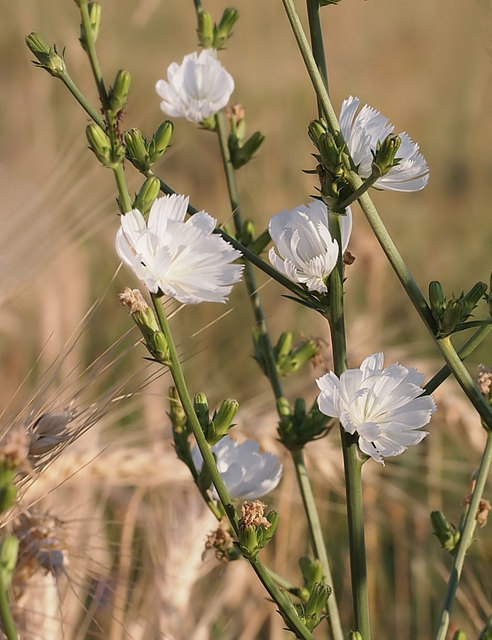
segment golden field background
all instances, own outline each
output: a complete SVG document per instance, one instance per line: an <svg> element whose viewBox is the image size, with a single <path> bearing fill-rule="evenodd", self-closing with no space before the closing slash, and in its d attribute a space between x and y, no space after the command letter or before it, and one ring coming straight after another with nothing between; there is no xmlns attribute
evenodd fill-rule
<svg viewBox="0 0 492 640"><path fill-rule="evenodd" d="M169 379L147 365L135 332L86 369L131 327L129 317L117 301L118 290L136 283L127 271L110 280L118 265L112 242L118 225L111 172L101 169L87 148L84 131L88 119L61 84L33 66L23 38L33 29L64 52L71 75L95 103L95 93L85 55L78 45L78 14L73 1L23 0L17 3L1 2L0 41L0 183L1 188L0 303L1 408L3 429L47 410L60 411L74 399L77 406L97 401L106 415L33 484L24 500L64 520L67 540L67 577L32 577L22 619L28 638L209 638L237 640L285 637L280 620L243 563L219 568L211 557L202 563L203 540L210 527L182 465L174 460L166 411ZM492 192L491 105L492 4L488 2L349 0L323 10L330 88L336 109L350 93L379 109L419 143L431 169L429 186L419 194L375 193L373 198L418 283L425 291L430 280L441 279L446 290L458 292L489 276L492 233L490 206ZM376 638L431 638L450 564L429 530L428 512L444 505L451 520L456 521L484 440L480 426L453 383L438 392L439 411L424 445L382 468L367 465L366 493L370 582ZM261 130L267 137L256 159L238 173L243 212L261 231L273 213L306 201L314 189L313 177L301 172L314 166L306 126L315 116L316 103L279 0L266 2L237 1L240 17L222 61L237 81L233 99L246 107L249 131ZM228 306L204 305L179 310L173 322L193 391L206 391L212 405L229 395L241 401L240 433L257 437L285 459L285 480L269 501L278 506L283 521L268 563L296 582L296 558L308 550L302 521L300 501L288 460L275 441L274 405L251 356L250 318L242 288L237 286ZM153 86L169 65L196 48L194 8L191 1L104 0L98 51L108 84L120 67L132 72L132 87L123 127L139 126L149 137L163 118ZM385 349L389 362L399 358L431 375L440 365L436 351L398 285L358 209L351 249L357 259L350 269L346 287L350 361L355 367L367 353ZM177 119L172 147L156 170L176 191L189 194L193 203L226 223L230 214L216 140L213 135ZM307 451L334 564L335 586L341 602L345 627L350 628L348 569L341 469L336 434ZM492 544L486 528L471 550L454 621L475 638L490 612ZM302 308L281 297L282 289L258 276L273 336L288 328L327 339L325 325ZM317 372L306 369L285 383L290 397L300 390L313 399ZM492 360L491 340L470 361L470 367ZM217 20L229 2L204 2ZM128 177L134 191L139 187L139 176L128 166ZM83 317L96 299L100 305L86 321Z"/></svg>

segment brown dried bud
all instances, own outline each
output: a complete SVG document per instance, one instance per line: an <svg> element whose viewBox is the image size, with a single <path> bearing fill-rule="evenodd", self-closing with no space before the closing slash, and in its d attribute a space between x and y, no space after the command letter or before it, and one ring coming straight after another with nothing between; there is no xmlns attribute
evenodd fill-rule
<svg viewBox="0 0 492 640"><path fill-rule="evenodd" d="M261 500L257 499L252 501L244 501L241 507L241 514L242 516L239 522L241 527L256 527L263 525L267 530L271 525L271 524L264 515L266 506Z"/></svg>
<svg viewBox="0 0 492 640"><path fill-rule="evenodd" d="M477 383L480 390L483 395L488 398L490 396L492 389L492 368L486 366L481 363L478 367L478 372Z"/></svg>
<svg viewBox="0 0 492 640"><path fill-rule="evenodd" d="M208 534L205 544L205 550L204 554L210 549L214 549L216 559L222 562L227 563L229 559L228 551L233 547L233 540L229 532L222 522L217 529Z"/></svg>
<svg viewBox="0 0 492 640"><path fill-rule="evenodd" d="M138 289L130 289L128 286L123 292L119 294L119 299L121 303L129 308L131 314L141 311L145 311L148 307L147 303Z"/></svg>

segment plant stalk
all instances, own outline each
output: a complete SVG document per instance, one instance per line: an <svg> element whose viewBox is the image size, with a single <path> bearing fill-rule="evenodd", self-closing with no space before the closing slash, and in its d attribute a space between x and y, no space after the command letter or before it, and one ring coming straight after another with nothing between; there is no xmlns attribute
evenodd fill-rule
<svg viewBox="0 0 492 640"><path fill-rule="evenodd" d="M15 622L11 611L8 599L8 594L2 579L0 578L0 615L1 625L7 639L8 640L17 640L18 638Z"/></svg>

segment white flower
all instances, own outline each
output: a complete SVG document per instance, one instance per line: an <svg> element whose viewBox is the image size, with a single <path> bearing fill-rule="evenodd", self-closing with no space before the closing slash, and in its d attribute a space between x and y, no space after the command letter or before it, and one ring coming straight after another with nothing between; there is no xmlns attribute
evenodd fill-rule
<svg viewBox="0 0 492 640"><path fill-rule="evenodd" d="M198 123L220 111L227 103L234 89L234 80L217 59L217 52L213 49L205 49L199 54L194 52L184 57L181 65L175 62L169 65L167 72L168 81L158 80L155 87L158 94L162 99L160 106L162 111L170 116L186 118L190 122Z"/></svg>
<svg viewBox="0 0 492 640"><path fill-rule="evenodd" d="M242 266L230 263L242 254L213 232L217 221L203 210L184 221L188 205L188 197L176 194L156 199L152 205L147 223L139 210L135 209L121 216L121 225L116 237L116 249L119 256L145 284L152 293L162 292L184 303L198 303L203 301L224 302L232 287L241 278Z"/></svg>
<svg viewBox="0 0 492 640"><path fill-rule="evenodd" d="M272 247L269 252L269 259L274 267L292 281L305 284L308 290L322 293L327 292L326 279L337 263L339 249L337 241L332 239L328 226L328 211L326 205L317 199L305 206L301 205L292 210L285 210L272 216L269 223L269 233L280 254L280 258ZM352 214L349 206L345 215L340 215L341 227L342 254L347 247L352 227Z"/></svg>
<svg viewBox="0 0 492 640"><path fill-rule="evenodd" d="M269 452L259 453L259 443L253 440L246 440L240 444L227 435L215 444L212 448L221 477L232 499L251 499L260 497L272 491L278 484L281 478L283 468L277 456ZM196 444L192 450L192 459L199 472L203 463L202 456ZM217 496L214 488L214 495Z"/></svg>
<svg viewBox="0 0 492 640"><path fill-rule="evenodd" d="M383 464L383 456L394 456L403 452L408 446L419 443L428 433L416 430L428 423L436 407L432 397L422 394L423 390L420 386L424 376L414 369L408 369L397 363L391 365L383 370L384 356L382 352L366 356L359 369L348 369L338 378L332 371L316 380L321 392L318 398L318 404L321 412L328 416L338 418L344 429L351 434L358 433L360 450Z"/></svg>
<svg viewBox="0 0 492 640"><path fill-rule="evenodd" d="M366 178L370 176L372 169L373 154L376 150L377 143L382 141L393 132L394 127L385 116L375 109L365 104L356 116L355 114L361 102L358 98L351 96L343 102L340 115L340 125L342 133L361 178ZM374 185L378 188L399 191L417 191L423 189L428 181L428 167L425 159L419 151L419 146L404 131L398 134L401 139L401 144L395 157L400 158L399 164L391 168L388 173L377 180Z"/></svg>

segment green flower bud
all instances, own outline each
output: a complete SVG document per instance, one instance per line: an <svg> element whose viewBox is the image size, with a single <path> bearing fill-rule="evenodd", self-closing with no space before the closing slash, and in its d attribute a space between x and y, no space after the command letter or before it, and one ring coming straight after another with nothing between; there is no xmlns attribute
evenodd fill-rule
<svg viewBox="0 0 492 640"><path fill-rule="evenodd" d="M94 42L96 41L98 36L101 18L101 5L97 2L89 2L87 6L88 8L89 22L89 26L92 38ZM87 49L87 36L84 25L81 23L80 34L80 42L85 51Z"/></svg>
<svg viewBox="0 0 492 640"><path fill-rule="evenodd" d="M174 444L177 457L181 460L191 469L194 475L194 466L192 461L188 427L187 418L180 400L179 395L175 387L169 387L169 414L171 421Z"/></svg>
<svg viewBox="0 0 492 640"><path fill-rule="evenodd" d="M492 640L492 616L490 616L487 621L483 629L480 634L478 640Z"/></svg>
<svg viewBox="0 0 492 640"><path fill-rule="evenodd" d="M37 66L43 68L54 77L61 77L66 71L66 66L63 56L60 56L57 51L55 45L49 47L45 41L36 33L33 32L26 37L26 44L37 60L32 62Z"/></svg>
<svg viewBox="0 0 492 640"><path fill-rule="evenodd" d="M362 635L357 631L350 631L348 636L348 640L363 640Z"/></svg>
<svg viewBox="0 0 492 640"><path fill-rule="evenodd" d="M2 543L0 553L0 573L1 577L0 580L2 589L8 589L11 583L14 569L16 565L18 553L19 543L18 539L14 536L7 536Z"/></svg>
<svg viewBox="0 0 492 640"><path fill-rule="evenodd" d="M291 410L289 401L284 397L280 397L277 401L277 410L279 414L279 415L289 417L291 416Z"/></svg>
<svg viewBox="0 0 492 640"><path fill-rule="evenodd" d="M206 464L203 463L197 478L196 483L198 487L201 491L205 491L211 488L212 482L212 478L210 474L209 470Z"/></svg>
<svg viewBox="0 0 492 640"><path fill-rule="evenodd" d="M306 625L311 632L321 621L325 617L323 613L325 609L328 598L331 592L331 588L327 585L317 581L313 586L309 597L304 607L304 617Z"/></svg>
<svg viewBox="0 0 492 640"><path fill-rule="evenodd" d="M111 110L115 113L117 113L123 109L127 101L131 78L130 73L124 70L119 70L116 75L114 83L109 92L109 101Z"/></svg>
<svg viewBox="0 0 492 640"><path fill-rule="evenodd" d="M328 130L326 124L324 121L318 120L314 120L309 124L308 129L308 134L315 146L319 149L319 141L321 137L326 134Z"/></svg>
<svg viewBox="0 0 492 640"><path fill-rule="evenodd" d="M130 160L138 170L146 173L150 167L150 160L146 140L138 128L132 128L124 134L124 139L127 150L127 153Z"/></svg>
<svg viewBox="0 0 492 640"><path fill-rule="evenodd" d="M249 246L252 241L254 237L255 229L255 223L251 220L247 220L243 222L241 230L240 241L244 246Z"/></svg>
<svg viewBox="0 0 492 640"><path fill-rule="evenodd" d="M431 514L431 521L434 532L441 544L441 546L452 554L454 554L460 539L460 533L453 524L449 523L442 512L438 511L433 511Z"/></svg>
<svg viewBox="0 0 492 640"><path fill-rule="evenodd" d="M169 409L170 407L169 415L174 429L178 431L186 430L187 420L186 414L184 410L178 393L176 387L172 386L169 389Z"/></svg>
<svg viewBox="0 0 492 640"><path fill-rule="evenodd" d="M487 291L487 284L483 282L477 282L468 293L464 295L462 300L463 312L463 320L466 320L470 316L480 300L484 297Z"/></svg>
<svg viewBox="0 0 492 640"><path fill-rule="evenodd" d="M453 639L451 640L467 640L466 637L466 635L464 631L460 629L458 629L453 636Z"/></svg>
<svg viewBox="0 0 492 640"><path fill-rule="evenodd" d="M382 142L378 142L372 165L372 172L379 177L384 176L393 167L400 163L400 159L396 159L396 154L401 144L401 139L398 135L390 134Z"/></svg>
<svg viewBox="0 0 492 640"><path fill-rule="evenodd" d="M271 510L266 516L266 518L270 524L270 526L260 525L259 529L261 533L260 537L261 549L272 539L276 532L278 525L280 517L279 513L275 510Z"/></svg>
<svg viewBox="0 0 492 640"><path fill-rule="evenodd" d="M275 347L274 352L278 363L287 356L288 356L292 345L293 339L293 332L283 332L280 336Z"/></svg>
<svg viewBox="0 0 492 640"><path fill-rule="evenodd" d="M169 364L169 346L165 335L159 330L153 332L146 340L146 344L149 351L156 361L165 365Z"/></svg>
<svg viewBox="0 0 492 640"><path fill-rule="evenodd" d="M287 373L294 372L307 362L311 360L315 355L319 353L319 347L313 340L307 339L301 342L299 346L292 351L289 356L288 370L284 372Z"/></svg>
<svg viewBox="0 0 492 640"><path fill-rule="evenodd" d="M234 144L230 145L231 161L235 169L238 169L250 161L255 153L261 145L265 138L265 136L258 131L257 131L250 136L250 138L241 146Z"/></svg>
<svg viewBox="0 0 492 640"><path fill-rule="evenodd" d="M319 559L314 559L308 556L302 556L299 560L299 565L303 578L304 586L310 589L315 582L322 582L323 578L323 570L322 565Z"/></svg>
<svg viewBox="0 0 492 640"><path fill-rule="evenodd" d="M173 132L174 126L172 122L166 119L158 128L154 134L148 146L148 151L150 159L150 163L152 164L162 157L169 145Z"/></svg>
<svg viewBox="0 0 492 640"><path fill-rule="evenodd" d="M218 25L214 30L214 34L213 45L215 49L222 49L225 43L232 34L232 28L239 16L239 14L237 10L233 8L226 8Z"/></svg>
<svg viewBox="0 0 492 640"><path fill-rule="evenodd" d="M210 13L202 9L200 9L198 13L198 26L197 31L199 43L202 47L207 48L213 47L214 41L214 24Z"/></svg>
<svg viewBox="0 0 492 640"><path fill-rule="evenodd" d="M114 166L112 155L112 150L110 140L106 133L95 123L91 123L86 128L86 135L91 149L103 166L110 168Z"/></svg>
<svg viewBox="0 0 492 640"><path fill-rule="evenodd" d="M239 403L233 399L225 399L222 403L217 412L214 412L214 415L209 425L207 436L207 442L211 445L216 444L222 437L226 435L229 429L234 426L232 422L239 408Z"/></svg>
<svg viewBox="0 0 492 640"><path fill-rule="evenodd" d="M154 176L150 176L143 184L133 203L133 207L137 209L145 216L147 215L153 203L159 194L160 190L160 180Z"/></svg>
<svg viewBox="0 0 492 640"><path fill-rule="evenodd" d="M210 423L208 401L206 395L203 393L197 393L194 398L194 409L204 433L207 435L209 428Z"/></svg>
<svg viewBox="0 0 492 640"><path fill-rule="evenodd" d="M446 300L441 283L438 281L432 281L429 285L429 298L431 310L434 317L439 324L440 320L446 308Z"/></svg>
<svg viewBox="0 0 492 640"><path fill-rule="evenodd" d="M239 544L241 551L245 557L253 558L257 555L261 548L258 545L258 540L256 528L249 525L240 529L239 534Z"/></svg>

